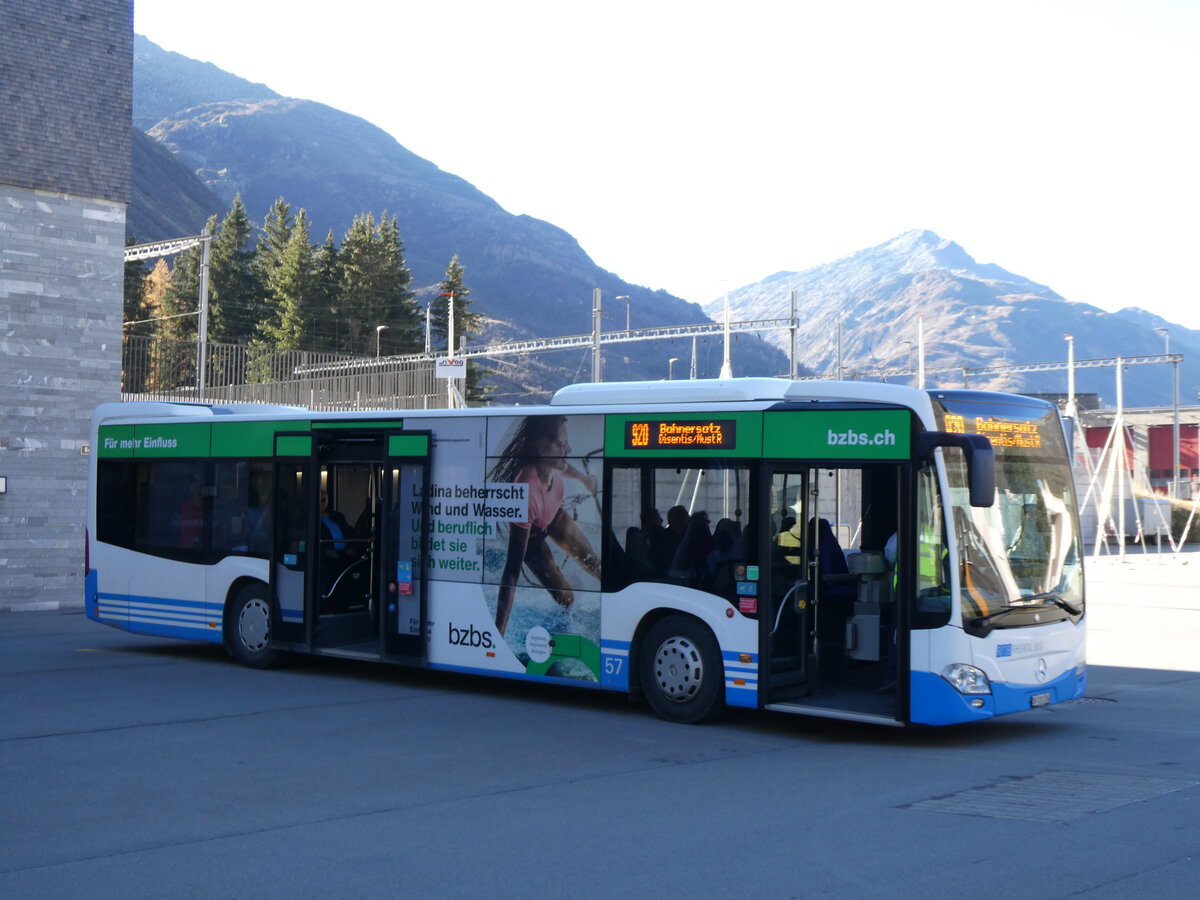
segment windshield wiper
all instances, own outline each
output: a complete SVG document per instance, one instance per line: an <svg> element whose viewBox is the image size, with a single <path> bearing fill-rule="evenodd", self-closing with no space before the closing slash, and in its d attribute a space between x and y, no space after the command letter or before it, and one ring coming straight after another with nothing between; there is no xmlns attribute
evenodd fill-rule
<svg viewBox="0 0 1200 900"><path fill-rule="evenodd" d="M1021 606L1048 602L1060 607L1071 615L1080 615L1083 611L1066 601L1056 592L1045 592L1021 597L1019 599ZM1009 602L1014 605L1018 600L1013 600Z"/></svg>
<svg viewBox="0 0 1200 900"><path fill-rule="evenodd" d="M1011 599L1007 608L996 613L972 618L965 623L969 627L976 628L990 625L995 621L1012 613L1026 611L1032 607L1043 604L1048 603L1058 606L1071 615L1080 615L1082 611L1063 599L1056 592L1045 592Z"/></svg>

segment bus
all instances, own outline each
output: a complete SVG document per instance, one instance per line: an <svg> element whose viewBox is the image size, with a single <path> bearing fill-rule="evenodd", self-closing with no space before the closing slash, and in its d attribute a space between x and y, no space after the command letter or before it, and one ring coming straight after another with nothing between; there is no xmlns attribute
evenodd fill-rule
<svg viewBox="0 0 1200 900"><path fill-rule="evenodd" d="M895 384L741 379L567 385L543 407L317 412L295 407L154 402L105 403L94 412L86 546L86 616L132 633L220 643L244 665L265 668L292 654L314 654L623 692L668 720L694 724L736 707L900 726L964 723L1070 701L1085 691L1084 582L1077 506L1061 420L1052 403L1008 393L917 389Z"/></svg>

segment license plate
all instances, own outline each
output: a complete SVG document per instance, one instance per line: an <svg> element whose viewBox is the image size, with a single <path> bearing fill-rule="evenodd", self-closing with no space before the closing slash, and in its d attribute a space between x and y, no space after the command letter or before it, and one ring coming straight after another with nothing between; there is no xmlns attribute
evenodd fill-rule
<svg viewBox="0 0 1200 900"><path fill-rule="evenodd" d="M1031 707L1035 708L1045 706L1050 704L1051 695L1048 691L1030 696Z"/></svg>

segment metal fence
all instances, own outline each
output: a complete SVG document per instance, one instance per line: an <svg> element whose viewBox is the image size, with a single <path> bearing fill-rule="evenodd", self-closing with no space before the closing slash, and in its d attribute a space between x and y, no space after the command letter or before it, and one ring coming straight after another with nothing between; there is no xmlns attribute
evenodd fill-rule
<svg viewBox="0 0 1200 900"><path fill-rule="evenodd" d="M444 381L436 380L433 360L352 357L343 354L280 350L260 346L210 343L201 348L196 342L127 335L122 344L122 399L234 403L245 402L293 405L318 410L403 409L446 407L448 400ZM198 378L198 353L202 349L204 380Z"/></svg>

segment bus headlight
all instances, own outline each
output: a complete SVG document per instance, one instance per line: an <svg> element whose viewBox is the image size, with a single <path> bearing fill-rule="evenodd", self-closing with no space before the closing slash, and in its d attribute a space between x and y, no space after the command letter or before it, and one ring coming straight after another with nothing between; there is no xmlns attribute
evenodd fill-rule
<svg viewBox="0 0 1200 900"><path fill-rule="evenodd" d="M1081 677L1086 673L1087 667L1085 655L1081 652L1074 669L1074 673L1077 678Z"/></svg>
<svg viewBox="0 0 1200 900"><path fill-rule="evenodd" d="M977 668L966 664L956 663L946 666L941 672L941 677L953 686L959 693L971 695L980 694L991 694L990 681L984 672Z"/></svg>

